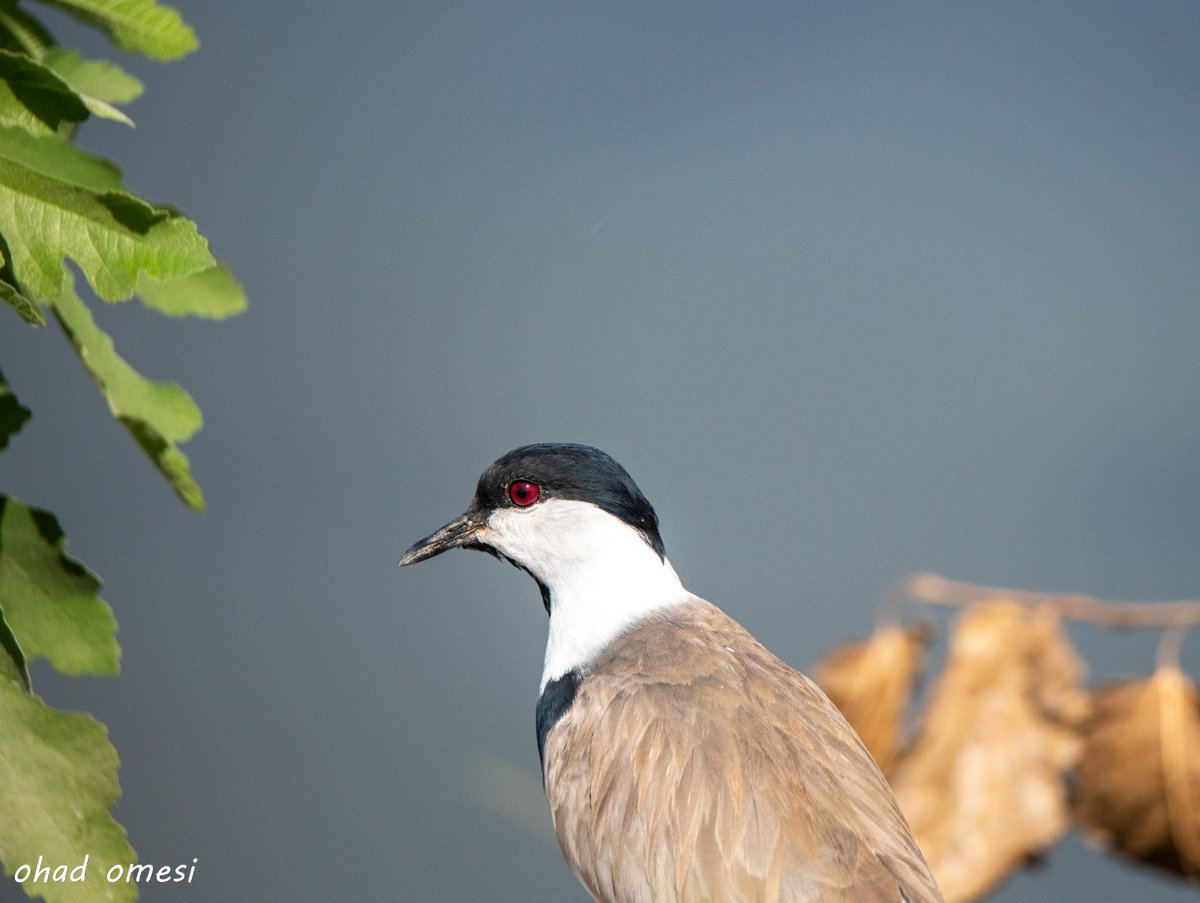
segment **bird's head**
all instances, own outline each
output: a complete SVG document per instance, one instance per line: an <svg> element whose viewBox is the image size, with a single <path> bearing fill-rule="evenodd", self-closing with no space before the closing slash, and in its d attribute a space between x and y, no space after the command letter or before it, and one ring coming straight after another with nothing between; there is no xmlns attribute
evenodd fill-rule
<svg viewBox="0 0 1200 903"><path fill-rule="evenodd" d="M625 561L653 556L660 564L666 561L656 513L625 469L606 453L582 444L546 444L524 446L502 456L481 475L472 502L464 513L407 550L400 561L401 566L422 561L455 547L486 551L528 572L538 583L548 608L552 590L569 587L573 580L598 567L619 569Z"/></svg>

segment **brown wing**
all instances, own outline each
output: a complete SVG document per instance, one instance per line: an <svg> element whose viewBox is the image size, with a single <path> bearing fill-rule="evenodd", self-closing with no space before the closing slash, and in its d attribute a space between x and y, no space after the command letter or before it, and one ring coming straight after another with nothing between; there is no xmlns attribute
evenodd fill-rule
<svg viewBox="0 0 1200 903"><path fill-rule="evenodd" d="M936 885L882 774L843 717L811 681L778 660L718 608L698 599L634 628L606 650L580 683L574 702L546 739L546 785L558 840L569 863L595 898L606 903L685 901L941 901Z"/></svg>

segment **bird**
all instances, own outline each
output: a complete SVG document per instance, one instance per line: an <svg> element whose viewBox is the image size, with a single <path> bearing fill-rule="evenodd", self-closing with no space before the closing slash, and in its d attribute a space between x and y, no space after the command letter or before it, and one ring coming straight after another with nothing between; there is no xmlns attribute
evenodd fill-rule
<svg viewBox="0 0 1200 903"><path fill-rule="evenodd" d="M857 901L941 902L937 884L882 772L847 721L814 682L776 657L720 608L685 589L665 553L657 514L627 471L603 450L574 443L538 443L505 453L482 473L467 511L406 550L399 564L406 567L456 547L486 552L523 570L535 580L550 622L535 718L537 746L554 832L568 865L592 897L602 903Z"/></svg>

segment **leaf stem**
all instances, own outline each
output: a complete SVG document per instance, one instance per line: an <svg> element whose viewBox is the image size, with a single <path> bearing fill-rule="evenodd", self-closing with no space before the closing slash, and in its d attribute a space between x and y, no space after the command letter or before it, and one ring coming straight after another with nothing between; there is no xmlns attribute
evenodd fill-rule
<svg viewBox="0 0 1200 903"><path fill-rule="evenodd" d="M990 600L1004 599L1026 605L1047 605L1057 609L1062 617L1115 629L1151 628L1200 624L1200 600L1157 601L1108 601L1077 593L1046 593L964 582L929 573L918 573L903 579L890 591L921 603L951 606L964 606Z"/></svg>
<svg viewBox="0 0 1200 903"><path fill-rule="evenodd" d="M1179 622L1167 626L1158 644L1156 652L1156 664L1157 668L1171 667L1178 668L1180 648L1184 639L1192 624Z"/></svg>

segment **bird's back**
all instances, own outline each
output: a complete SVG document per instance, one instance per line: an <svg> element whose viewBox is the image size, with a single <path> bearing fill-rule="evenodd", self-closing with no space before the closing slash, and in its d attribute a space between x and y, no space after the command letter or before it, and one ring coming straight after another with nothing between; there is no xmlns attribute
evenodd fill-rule
<svg viewBox="0 0 1200 903"><path fill-rule="evenodd" d="M557 837L567 860L594 897L607 903L690 901L941 901L936 884L881 772L843 717L812 682L774 657L733 620L705 601L696 599L646 618L610 644L582 675L571 703L546 736L545 779Z"/></svg>

